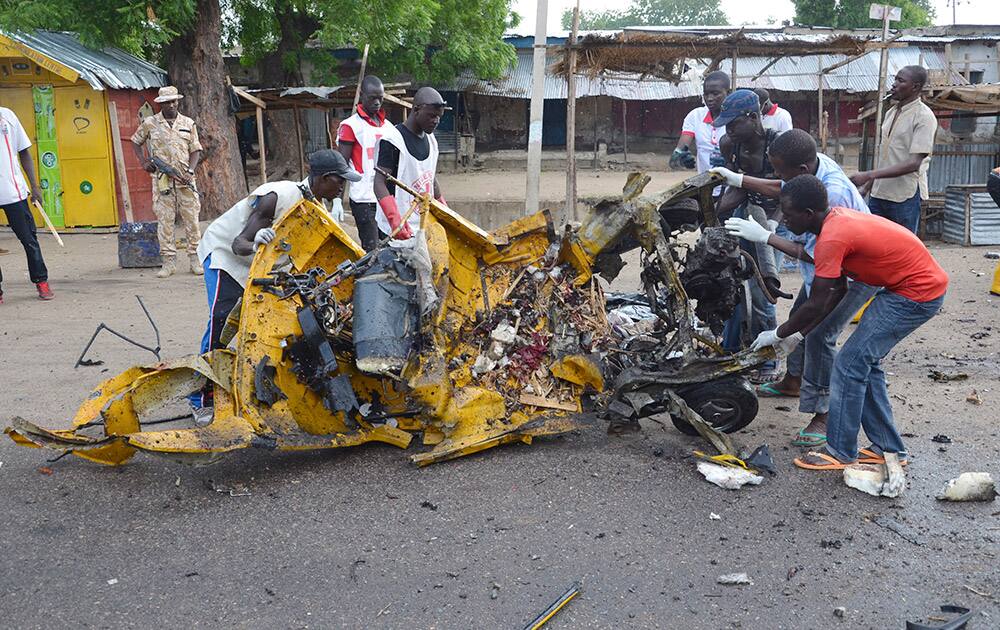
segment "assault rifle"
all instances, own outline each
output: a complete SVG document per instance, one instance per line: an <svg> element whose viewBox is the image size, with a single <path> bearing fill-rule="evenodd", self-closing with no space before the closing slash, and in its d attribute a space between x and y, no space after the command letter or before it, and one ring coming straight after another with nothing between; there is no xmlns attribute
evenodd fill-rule
<svg viewBox="0 0 1000 630"><path fill-rule="evenodd" d="M162 159L151 154L150 161L153 165L157 173L165 175L177 183L191 190L201 197L202 193L195 188L193 184L186 181L186 176Z"/></svg>

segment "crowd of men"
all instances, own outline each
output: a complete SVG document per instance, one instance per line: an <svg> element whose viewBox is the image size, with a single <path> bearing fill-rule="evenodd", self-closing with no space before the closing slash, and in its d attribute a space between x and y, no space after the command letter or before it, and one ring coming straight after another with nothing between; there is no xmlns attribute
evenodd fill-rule
<svg viewBox="0 0 1000 630"><path fill-rule="evenodd" d="M810 419L792 438L793 444L812 449L794 461L805 470L837 470L854 461L879 462L888 451L906 460L906 448L894 422L881 361L896 344L940 311L949 278L916 235L937 123L932 112L919 98L928 76L921 66L907 66L896 74L873 169L848 176L832 158L819 152L811 134L794 126L790 113L772 101L766 90L732 89L729 76L719 70L705 76L702 105L686 116L669 166L716 172L725 183L714 190L718 214L758 265L764 283L747 283L749 308L739 308L722 334L726 350L773 348L778 359L765 364L754 374L760 397L799 397L799 410ZM244 291L255 250L275 238L274 224L300 201L338 199L349 181L349 202L363 249L369 251L389 241L412 239L419 226L419 216L402 216L414 199L382 172L444 202L437 179L438 146L434 133L447 104L431 87L418 90L406 119L395 126L385 118L383 82L374 76L364 78L356 111L339 125L337 150L321 150L309 156L309 175L302 181L274 181L259 186L211 223L202 236L198 225L200 202L194 175L202 151L195 122L177 111L183 96L173 86L163 87L155 100L161 111L143 121L131 139L137 159L154 178L154 206L163 265L157 276L164 279L176 272L175 219L184 225L191 273L204 276L209 315L200 351L218 348L226 317ZM0 126L8 158L0 161L0 205L27 254L29 275L41 299L53 298L27 199L41 199L27 136L11 110L0 107ZM784 258L796 259L802 284L796 296L782 293L780 275ZM196 421L209 422L213 411L209 391L191 394ZM774 304L777 297L794 299L788 319L779 325ZM1000 171L989 176L990 191L1000 205ZM853 319L858 324L838 353L836 344ZM858 438L862 426L872 445L859 449ZM992 289L1000 295L1000 265Z"/></svg>

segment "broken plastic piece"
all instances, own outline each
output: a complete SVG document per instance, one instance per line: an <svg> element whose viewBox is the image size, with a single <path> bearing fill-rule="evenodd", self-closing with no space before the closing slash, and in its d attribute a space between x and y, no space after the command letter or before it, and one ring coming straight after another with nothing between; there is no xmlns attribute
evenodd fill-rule
<svg viewBox="0 0 1000 630"><path fill-rule="evenodd" d="M764 478L745 469L728 467L710 463L700 460L697 464L698 471L703 474L707 481L725 489L736 490L747 484L754 485L758 485L762 483Z"/></svg>
<svg viewBox="0 0 1000 630"><path fill-rule="evenodd" d="M906 630L961 630L965 628L973 616L973 611L965 607L950 605L942 605L939 610L943 613L959 615L952 619L947 621L942 625L932 626L917 622L906 622Z"/></svg>
<svg viewBox="0 0 1000 630"><path fill-rule="evenodd" d="M995 483L989 472L968 472L948 481L937 496L938 500L959 502L972 501L993 501L997 495Z"/></svg>
<svg viewBox="0 0 1000 630"><path fill-rule="evenodd" d="M733 573L721 575L717 578L717 583L724 585L752 585L755 583L749 577L747 573Z"/></svg>

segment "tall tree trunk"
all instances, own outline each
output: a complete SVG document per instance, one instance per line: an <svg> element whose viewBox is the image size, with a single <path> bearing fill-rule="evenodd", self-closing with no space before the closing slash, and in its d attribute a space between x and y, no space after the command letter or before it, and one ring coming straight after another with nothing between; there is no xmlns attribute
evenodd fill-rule
<svg viewBox="0 0 1000 630"><path fill-rule="evenodd" d="M201 217L209 220L220 215L247 194L236 134L235 121L228 108L229 99L226 89L226 72L220 47L221 33L221 14L219 0L197 0L197 17L190 29L172 41L165 52L167 69L173 83L186 98L180 103L180 111L195 120L204 150L202 161L197 173L198 188L203 192Z"/></svg>

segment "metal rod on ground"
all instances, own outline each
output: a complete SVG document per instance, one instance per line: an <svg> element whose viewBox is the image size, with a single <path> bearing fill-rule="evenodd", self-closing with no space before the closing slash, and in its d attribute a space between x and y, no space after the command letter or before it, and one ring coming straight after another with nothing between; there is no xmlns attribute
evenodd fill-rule
<svg viewBox="0 0 1000 630"><path fill-rule="evenodd" d="M526 184L525 213L529 215L539 211L540 180L545 82L545 70L547 43L547 32L546 25L548 0L537 0L536 28L533 46L532 87L530 104Z"/></svg>
<svg viewBox="0 0 1000 630"><path fill-rule="evenodd" d="M118 120L116 103L108 103L109 122L110 122L116 168L122 197L122 202L126 223L134 223L134 216L131 201L126 168Z"/></svg>
<svg viewBox="0 0 1000 630"><path fill-rule="evenodd" d="M256 110L257 131L259 150L259 167L261 184L267 183L266 160L265 139L264 126L263 109L257 105Z"/></svg>
<svg viewBox="0 0 1000 630"><path fill-rule="evenodd" d="M883 111L883 101L885 97L886 79L887 81L888 55L889 49L885 45L888 39L890 15L889 5L882 5L882 11L883 27L882 40L883 46L881 50L878 90L876 109L875 132L875 136L873 144L873 168L877 161L877 156L879 155L881 138Z"/></svg>
<svg viewBox="0 0 1000 630"><path fill-rule="evenodd" d="M581 587L581 582L575 582L562 595L537 617L524 627L524 630L536 630L542 627L546 623L573 598L579 594Z"/></svg>
<svg viewBox="0 0 1000 630"><path fill-rule="evenodd" d="M566 202L565 215L567 220L578 221L577 200L577 168L575 147L576 131L576 90L577 86L576 69L577 52L575 48L579 26L579 0L577 0L573 13L572 28L569 41L569 58L567 82L567 134L566 143L567 159Z"/></svg>

